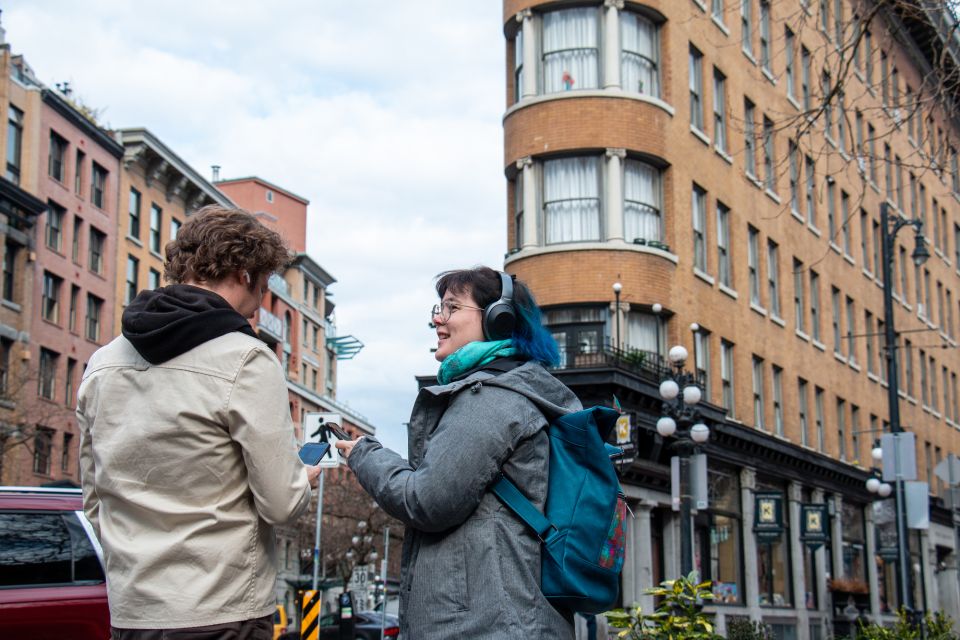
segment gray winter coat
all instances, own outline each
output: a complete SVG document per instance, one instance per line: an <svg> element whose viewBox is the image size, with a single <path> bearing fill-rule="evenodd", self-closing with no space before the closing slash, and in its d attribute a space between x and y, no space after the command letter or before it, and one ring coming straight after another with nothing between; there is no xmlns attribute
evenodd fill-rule
<svg viewBox="0 0 960 640"><path fill-rule="evenodd" d="M479 371L451 384L422 388L414 406L408 432L409 462L369 437L359 441L349 458L349 465L363 486L386 512L406 524L402 563L400 606L401 637L405 640L490 639L574 639L572 614L555 610L540 591L541 550L539 540L487 489L502 469L541 510L545 504L550 443L545 428L555 417L582 408L575 395L541 366L530 362L497 376L496 386L483 383L495 374Z"/></svg>

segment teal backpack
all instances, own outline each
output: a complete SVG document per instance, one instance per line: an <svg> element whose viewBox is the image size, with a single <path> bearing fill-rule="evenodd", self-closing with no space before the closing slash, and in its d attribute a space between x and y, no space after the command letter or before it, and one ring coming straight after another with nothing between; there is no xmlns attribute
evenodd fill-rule
<svg viewBox="0 0 960 640"><path fill-rule="evenodd" d="M542 543L541 589L548 600L558 608L582 614L596 614L609 610L617 600L625 548L626 502L610 457L621 454L620 449L604 442L620 416L616 410L600 406L563 415L549 426L550 454L548 489L545 512L541 513L519 490L514 483L502 474L492 486L491 491L533 530Z"/></svg>

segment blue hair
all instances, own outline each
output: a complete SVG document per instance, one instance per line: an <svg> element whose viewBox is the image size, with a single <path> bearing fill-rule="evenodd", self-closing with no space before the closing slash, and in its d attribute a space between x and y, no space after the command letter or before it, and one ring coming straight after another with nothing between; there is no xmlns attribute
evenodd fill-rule
<svg viewBox="0 0 960 640"><path fill-rule="evenodd" d="M513 345L523 357L539 362L545 366L556 366L560 361L558 345L552 334L543 325L540 311L529 291L526 296L516 295L519 291L515 287L515 306L518 322L512 337ZM528 300L520 300L527 297Z"/></svg>

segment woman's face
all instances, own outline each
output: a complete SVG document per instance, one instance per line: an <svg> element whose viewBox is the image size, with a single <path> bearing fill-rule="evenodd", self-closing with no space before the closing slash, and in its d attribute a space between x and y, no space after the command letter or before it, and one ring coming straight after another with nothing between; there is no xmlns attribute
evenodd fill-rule
<svg viewBox="0 0 960 640"><path fill-rule="evenodd" d="M482 311L472 296L472 292L467 290L457 293L447 289L439 306L440 312L433 315L432 319L436 327L438 341L435 358L441 362L448 356L464 345L474 341L484 341L484 336L482 326Z"/></svg>

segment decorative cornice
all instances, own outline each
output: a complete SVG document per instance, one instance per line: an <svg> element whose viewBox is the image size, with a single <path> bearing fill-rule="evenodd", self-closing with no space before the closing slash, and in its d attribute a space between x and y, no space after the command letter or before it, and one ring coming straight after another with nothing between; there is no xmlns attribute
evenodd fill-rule
<svg viewBox="0 0 960 640"><path fill-rule="evenodd" d="M609 8L615 8L621 11L625 8L625 0L604 0L604 7Z"/></svg>
<svg viewBox="0 0 960 640"><path fill-rule="evenodd" d="M515 19L517 22L522 24L525 19L532 18L533 14L532 10L529 8L520 11L515 15Z"/></svg>
<svg viewBox="0 0 960 640"><path fill-rule="evenodd" d="M518 171L522 171L525 167L532 166L533 162L531 155L521 158L516 161L516 167Z"/></svg>
<svg viewBox="0 0 960 640"><path fill-rule="evenodd" d="M145 172L145 183L149 188L155 180L160 180L170 166L168 162L160 157L158 156L153 159Z"/></svg>
<svg viewBox="0 0 960 640"><path fill-rule="evenodd" d="M169 182L167 191L166 192L166 197L167 201L170 201L177 197L181 196L189 182L189 178L181 173L179 179L173 179Z"/></svg>
<svg viewBox="0 0 960 640"><path fill-rule="evenodd" d="M607 158L617 157L623 160L626 156L626 148L607 148L605 154Z"/></svg>

